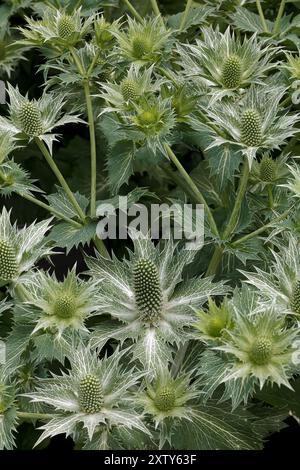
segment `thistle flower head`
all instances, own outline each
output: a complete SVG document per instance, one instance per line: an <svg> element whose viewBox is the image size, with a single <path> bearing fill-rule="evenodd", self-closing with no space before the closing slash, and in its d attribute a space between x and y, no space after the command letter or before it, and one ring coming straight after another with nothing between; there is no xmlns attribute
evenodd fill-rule
<svg viewBox="0 0 300 470"><path fill-rule="evenodd" d="M290 75L291 79L300 80L300 57L299 55L295 56L291 54L286 54L288 61L288 62L285 67L288 71Z"/></svg>
<svg viewBox="0 0 300 470"><path fill-rule="evenodd" d="M16 281L22 272L29 270L35 263L38 259L51 253L51 251L47 246L45 239L45 234L49 228L50 219L39 223L34 223L31 225L18 230L15 224L13 226L10 221L10 215L4 207L0 216L0 284L5 284L11 281Z"/></svg>
<svg viewBox="0 0 300 470"><path fill-rule="evenodd" d="M276 179L277 173L277 166L275 161L268 155L264 155L262 159L259 164L259 168L260 176L261 180L265 182L272 182Z"/></svg>
<svg viewBox="0 0 300 470"><path fill-rule="evenodd" d="M280 101L285 93L285 89L278 87L257 87L251 86L241 98L235 101L224 103L216 102L206 109L208 116L214 124L222 131L223 135L215 134L212 138L212 142L206 150L218 146L231 144L239 147L243 154L247 155L250 165L258 151L274 149L278 149L290 137L295 134L296 130L295 124L299 121L299 115L295 114L288 115L283 113Z"/></svg>
<svg viewBox="0 0 300 470"><path fill-rule="evenodd" d="M76 25L74 20L71 15L64 14L62 15L61 15L57 22L57 28L58 36L63 39L67 39L74 33L76 29Z"/></svg>
<svg viewBox="0 0 300 470"><path fill-rule="evenodd" d="M233 96L236 90L243 88L247 88L250 84L263 84L265 75L268 71L277 65L271 61L277 49L272 47L264 41L258 38L255 34L251 38L245 37L242 39L236 38L229 28L223 33L216 29L211 28L203 28L203 40L197 40L196 45L190 45L179 46L178 49L181 59L181 65L185 75L191 80L208 85L208 92L211 96L211 102L217 101L221 99L225 96Z"/></svg>
<svg viewBox="0 0 300 470"><path fill-rule="evenodd" d="M193 325L197 330L197 336L204 340L216 340L222 338L224 331L232 326L232 315L228 301L226 299L219 308L212 299L209 299L208 306L208 311L200 310L196 312L197 318L197 322Z"/></svg>
<svg viewBox="0 0 300 470"><path fill-rule="evenodd" d="M112 33L113 30L117 29L118 23L117 21L111 24L112 23L107 22L103 16L100 16L102 17L96 19L94 23L95 39L96 44L99 48L104 49L110 47L111 47L112 41L114 40L114 36Z"/></svg>
<svg viewBox="0 0 300 470"><path fill-rule="evenodd" d="M236 315L234 329L230 330L226 338L224 338L224 345L215 348L227 353L229 357L229 363L227 373L223 381L233 381L239 378L247 381L251 376L262 387L266 382L275 383L279 386L284 385L290 388L289 380L292 376L294 367L292 360L292 356L294 352L293 342L298 333L296 329L286 329L284 325L284 319L279 317L275 311L271 309L262 313L254 313L250 316L241 314Z"/></svg>
<svg viewBox="0 0 300 470"><path fill-rule="evenodd" d="M102 307L102 311L111 315L116 322L111 335L122 342L128 338L135 339L135 343L131 351L134 358L138 359L151 375L161 361L165 366L170 358L170 351L167 346L169 342L178 345L182 342L184 329L196 321L191 307L200 308L210 296L227 289L220 283L213 284L209 278L182 282L182 272L185 266L192 261L194 254L192 250L187 250L183 255L177 252L177 248L171 240L162 245L155 247L149 238L137 233L132 234L135 248L134 252L130 252L130 259L122 262L115 258L110 261L99 258L88 258L87 262L95 282L100 279L98 297ZM104 345L108 338L99 327L92 335L91 344L93 348L100 348Z"/></svg>
<svg viewBox="0 0 300 470"><path fill-rule="evenodd" d="M232 88L236 88L240 85L241 81L242 69L242 63L240 58L236 55L230 55L225 61L223 65L222 74L222 82L226 88L230 89Z"/></svg>
<svg viewBox="0 0 300 470"><path fill-rule="evenodd" d="M47 437L63 433L73 435L78 432L78 425L82 424L87 435L88 441L91 441L96 433L104 433L104 436L112 431L114 427L122 426L126 431L137 430L149 434L135 410L134 398L130 393L130 389L136 385L142 374L138 373L134 370L125 368L120 362L127 350L121 352L117 349L112 356L99 360L97 354L93 353L88 349L81 346L77 350L73 348L70 354L70 370L62 375L53 375L51 379L40 380L38 389L34 392L24 395L30 398L33 403L43 403L54 407L53 417L57 422L57 426L53 427L50 423L43 426L44 431L36 445ZM130 405L130 412L127 410ZM55 411L59 409L59 414Z"/></svg>
<svg viewBox="0 0 300 470"><path fill-rule="evenodd" d="M294 317L300 315L300 251L298 239L293 234L288 234L281 243L276 243L276 251L271 252L273 258L268 273L256 267L256 272L243 272L247 279L247 282L260 292L264 303L267 305L274 304L276 305L283 318L287 315Z"/></svg>
<svg viewBox="0 0 300 470"><path fill-rule="evenodd" d="M43 134L42 122L41 113L36 103L28 101L22 104L19 111L18 115L18 119L20 123L21 128L24 133L31 137L38 136Z"/></svg>
<svg viewBox="0 0 300 470"><path fill-rule="evenodd" d="M148 384L146 390L137 395L137 402L143 406L145 414L151 415L155 422L156 426L164 421L164 420L172 418L186 418L189 413L189 404L197 395L197 380L192 384L190 374L181 373L175 378L173 378L168 370L165 368L158 368L156 377Z"/></svg>
<svg viewBox="0 0 300 470"><path fill-rule="evenodd" d="M86 331L85 322L91 315L97 311L97 303L95 297L95 285L88 281L81 281L76 275L75 267L62 282L58 281L55 276L51 276L42 272L37 272L32 280L29 279L26 286L29 293L28 298L28 310L35 306L37 309L32 316L36 325L32 334L40 330L49 330L53 331L60 337L65 330L76 331Z"/></svg>
<svg viewBox="0 0 300 470"><path fill-rule="evenodd" d="M100 96L107 102L107 106L102 112L111 112L113 111L118 112L132 110L133 109L133 103L138 103L148 97L153 96L160 88L164 80L153 80L153 67L143 70L135 64L132 64L128 71L126 76L121 80L119 84L115 83L102 83L101 86L104 91Z"/></svg>
<svg viewBox="0 0 300 470"><path fill-rule="evenodd" d="M74 46L90 31L92 22L94 21L94 16L92 15L86 19L82 14L81 8L74 10L71 14L67 14L64 10L60 10L50 7L46 7L43 16L41 20L36 20L32 18L26 18L28 27L20 29L26 39L22 42L29 45L45 46L48 48L54 47L57 53L57 48L64 50L69 46Z"/></svg>
<svg viewBox="0 0 300 470"><path fill-rule="evenodd" d="M170 41L169 39L171 32L164 27L158 17L151 19L144 19L143 22L137 22L128 17L128 27L126 31L122 31L116 30L114 33L118 42L119 47L119 51L127 60L143 64L153 64L160 60L161 55L170 45Z"/></svg>
<svg viewBox="0 0 300 470"><path fill-rule="evenodd" d="M38 100L29 100L27 94L25 97L20 94L18 87L14 88L8 83L8 93L10 101L9 108L10 113L9 118L0 117L0 134L9 132L13 136L30 140L34 137L38 137L45 141L51 152L52 148L52 142L56 139L56 135L50 133L54 127L73 122L83 122L76 116L66 115L62 116L62 109L65 103L64 97L55 95L55 100L52 94L44 93L42 97Z"/></svg>
<svg viewBox="0 0 300 470"><path fill-rule="evenodd" d="M261 119L258 111L254 109L247 109L242 113L241 118L241 139L242 143L249 147L259 147L261 140Z"/></svg>

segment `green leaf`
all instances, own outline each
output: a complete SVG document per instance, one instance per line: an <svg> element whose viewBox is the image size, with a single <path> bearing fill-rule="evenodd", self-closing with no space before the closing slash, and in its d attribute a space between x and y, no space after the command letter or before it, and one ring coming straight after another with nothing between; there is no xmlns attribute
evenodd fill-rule
<svg viewBox="0 0 300 470"><path fill-rule="evenodd" d="M119 142L111 149L109 153L107 165L108 169L109 182L113 193L116 193L123 184L128 182L129 178L133 173L134 147L132 143L124 140Z"/></svg>
<svg viewBox="0 0 300 470"><path fill-rule="evenodd" d="M184 27L182 31L187 31L190 27L204 24L209 14L213 13L213 8L205 6L200 6L196 8L191 8L186 19ZM176 30L180 28L181 23L184 13L185 12L183 12L176 14L169 17L167 22L170 27Z"/></svg>
<svg viewBox="0 0 300 470"><path fill-rule="evenodd" d="M291 383L294 391L284 387L279 388L278 386L267 386L262 390L257 393L257 398L275 407L285 410L286 414L290 414L296 418L299 423L300 415L300 402L299 398L300 394L300 379L299 377Z"/></svg>
<svg viewBox="0 0 300 470"><path fill-rule="evenodd" d="M60 212L67 217L72 218L77 217L78 215L66 194L64 190L60 187L56 185L57 192L53 194L48 195L47 198L50 206L54 209ZM74 195L79 205L85 213L89 203L89 201L85 196L78 193L77 191Z"/></svg>
<svg viewBox="0 0 300 470"><path fill-rule="evenodd" d="M251 415L242 409L236 409L234 413L231 413L226 405L222 404L222 406L212 405L201 405L193 407L192 420L181 420L181 423L174 432L172 439L172 445L177 449L194 450L192 449L203 450L225 450L229 449L236 450L246 450L261 449L263 445L262 440L254 432L252 428L252 419Z"/></svg>
<svg viewBox="0 0 300 470"><path fill-rule="evenodd" d="M67 249L67 253L74 247L78 248L79 245L89 244L96 234L97 221L90 221L83 225L82 227L78 228L66 222L62 222L55 226L52 230L49 235L49 239L55 242L56 246Z"/></svg>
<svg viewBox="0 0 300 470"><path fill-rule="evenodd" d="M21 195L29 194L30 195L34 192L42 192L38 187L33 184L36 180L31 179L28 172L25 170L18 164L12 160L7 162L6 162L1 165L1 171L5 178L5 182L1 177L0 184L0 194L5 197L9 197L14 193Z"/></svg>
<svg viewBox="0 0 300 470"><path fill-rule="evenodd" d="M17 419L17 415L15 407L10 407L4 414L0 414L0 450L6 449L10 450L13 449L15 441L14 436L14 432L16 431Z"/></svg>

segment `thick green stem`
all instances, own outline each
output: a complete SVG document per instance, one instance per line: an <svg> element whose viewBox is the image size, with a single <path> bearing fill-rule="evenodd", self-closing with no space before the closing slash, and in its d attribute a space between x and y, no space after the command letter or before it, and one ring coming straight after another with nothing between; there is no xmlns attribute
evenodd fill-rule
<svg viewBox="0 0 300 470"><path fill-rule="evenodd" d="M41 151L47 162L49 166L57 178L74 208L78 214L79 218L83 221L85 220L85 215L82 209L76 199L73 193L69 187L65 179L53 159L43 141L36 136L35 141L37 145Z"/></svg>
<svg viewBox="0 0 300 470"><path fill-rule="evenodd" d="M243 172L241 177L237 194L233 209L230 218L226 227L222 235L222 239L226 240L231 236L235 229L239 219L241 207L247 187L249 175L249 166L248 159L245 157ZM212 257L207 270L207 275L214 275L217 271L222 258L224 248L217 246Z"/></svg>
<svg viewBox="0 0 300 470"><path fill-rule="evenodd" d="M102 240L96 236L94 239L94 243L99 253L104 257L109 259L110 257L110 256L107 250L103 241L104 240Z"/></svg>
<svg viewBox="0 0 300 470"><path fill-rule="evenodd" d="M29 201L48 211L54 215L58 218L67 222L71 225L77 228L81 228L82 226L83 225L69 218L50 206L32 196L28 194L20 194L20 196Z"/></svg>
<svg viewBox="0 0 300 470"><path fill-rule="evenodd" d="M129 0L123 0L126 5L128 9L132 14L138 21L143 22L143 18L141 16L133 6L130 2Z"/></svg>
<svg viewBox="0 0 300 470"><path fill-rule="evenodd" d="M268 28L264 15L260 1L261 0L256 0L256 4L257 8L261 21L262 25L264 29L264 32L268 33L269 32Z"/></svg>
<svg viewBox="0 0 300 470"><path fill-rule="evenodd" d="M269 184L267 188L268 194L269 205L270 209L272 209L274 204L273 193L272 186L270 185Z"/></svg>
<svg viewBox="0 0 300 470"><path fill-rule="evenodd" d="M277 223L286 218L291 211L292 211L293 207L291 207L279 216L274 219L270 222L266 224L254 231L244 236L233 242L231 246L235 248L236 247L245 242L259 235L265 231L269 228L275 223Z"/></svg>
<svg viewBox="0 0 300 470"><path fill-rule="evenodd" d="M205 212L209 223L210 228L213 234L217 236L219 235L218 229L215 222L214 218L208 205L204 197L197 187L193 180L185 170L168 144L165 144L165 148L170 159L174 164L178 170L181 175L183 179L188 185L190 191L194 194L195 200L199 203L204 205Z"/></svg>
<svg viewBox="0 0 300 470"><path fill-rule="evenodd" d="M151 0L151 2L152 8L156 16L158 16L161 20L163 24L163 20L161 14L161 13L156 0Z"/></svg>
<svg viewBox="0 0 300 470"><path fill-rule="evenodd" d="M18 410L17 415L20 419L39 420L45 420L52 419L54 415L50 414L41 413L27 412L23 412L19 411Z"/></svg>
<svg viewBox="0 0 300 470"><path fill-rule="evenodd" d="M191 7L193 3L193 0L187 0L186 6L182 17L180 25L180 29L178 30L182 31L186 23L187 18Z"/></svg>
<svg viewBox="0 0 300 470"><path fill-rule="evenodd" d="M280 6L278 12L275 23L273 30L273 34L277 34L279 32L280 28L280 22L284 12L286 1L287 0L281 0Z"/></svg>
<svg viewBox="0 0 300 470"><path fill-rule="evenodd" d="M90 139L91 166L91 190L90 213L93 219L96 215L96 188L97 166L96 143L94 118L92 100L91 98L89 82L84 80L84 90L86 102L88 118Z"/></svg>

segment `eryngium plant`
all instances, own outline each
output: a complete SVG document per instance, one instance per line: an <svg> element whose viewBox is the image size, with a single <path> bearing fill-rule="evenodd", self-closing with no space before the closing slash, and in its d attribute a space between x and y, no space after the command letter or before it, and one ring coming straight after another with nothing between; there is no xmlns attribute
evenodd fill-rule
<svg viewBox="0 0 300 470"><path fill-rule="evenodd" d="M300 239L299 218L300 174L298 145L300 72L296 6L286 1L264 11L260 2L169 2L81 2L52 1L44 2L25 1L5 3L5 16L1 16L0 51L0 191L2 206L0 215L0 449L47 447L54 436L68 437L75 449L102 450L261 449L270 435L287 425L286 418L293 415L299 423L300 303ZM118 196L127 196L128 203L151 212L151 204L200 204L204 211L204 244L191 250L171 232L167 240L160 231L148 233L136 224L127 237L122 236L124 209ZM118 208L115 239L102 240L97 229L100 203Z"/></svg>

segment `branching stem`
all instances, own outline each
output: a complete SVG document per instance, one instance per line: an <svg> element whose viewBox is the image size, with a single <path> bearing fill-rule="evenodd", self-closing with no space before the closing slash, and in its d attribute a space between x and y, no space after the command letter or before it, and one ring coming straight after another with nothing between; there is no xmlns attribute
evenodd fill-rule
<svg viewBox="0 0 300 470"><path fill-rule="evenodd" d="M269 33L269 31L264 15L260 0L256 0L256 4L257 8L261 21L262 25L264 29L264 32Z"/></svg>
<svg viewBox="0 0 300 470"><path fill-rule="evenodd" d="M141 16L133 6L130 2L129 0L123 0L126 5L128 9L132 14L139 22L143 22L143 18Z"/></svg>

